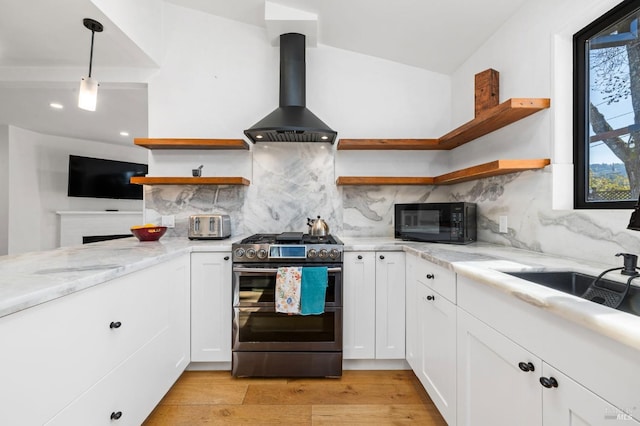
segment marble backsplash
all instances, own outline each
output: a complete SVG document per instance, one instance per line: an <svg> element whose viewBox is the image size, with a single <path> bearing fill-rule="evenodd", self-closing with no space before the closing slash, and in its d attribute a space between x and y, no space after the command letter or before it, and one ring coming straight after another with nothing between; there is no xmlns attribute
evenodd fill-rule
<svg viewBox="0 0 640 426"><path fill-rule="evenodd" d="M232 236L262 232L307 231L307 218L320 215L329 225L333 234L349 237L393 237L393 211L395 203L462 201L478 203L478 240L518 248L617 265L620 261L613 256L620 251L640 254L640 233L626 230L630 210L587 211L555 210L551 208L551 173L547 170L525 172L443 186L335 186L334 147L308 143L272 143L253 146L251 186L145 186L145 222L159 222L162 215L174 215L176 226L167 233L171 236L187 236L188 215L202 213L228 213L232 220ZM508 233L499 233L499 216L508 217Z"/></svg>

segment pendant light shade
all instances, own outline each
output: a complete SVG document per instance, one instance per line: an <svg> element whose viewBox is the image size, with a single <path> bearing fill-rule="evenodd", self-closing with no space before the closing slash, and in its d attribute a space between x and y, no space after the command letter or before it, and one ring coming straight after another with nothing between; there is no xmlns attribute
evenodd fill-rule
<svg viewBox="0 0 640 426"><path fill-rule="evenodd" d="M95 32L102 32L103 28L102 24L90 18L85 18L83 21L84 26L92 32L89 67L88 77L84 77L81 79L78 103L78 107L85 110L92 111L96 111L97 95L99 83L96 80L91 78L93 53L94 37Z"/></svg>
<svg viewBox="0 0 640 426"><path fill-rule="evenodd" d="M78 107L85 110L91 111L95 111L96 109L98 86L98 82L90 77L83 77L80 83L80 87L78 103Z"/></svg>

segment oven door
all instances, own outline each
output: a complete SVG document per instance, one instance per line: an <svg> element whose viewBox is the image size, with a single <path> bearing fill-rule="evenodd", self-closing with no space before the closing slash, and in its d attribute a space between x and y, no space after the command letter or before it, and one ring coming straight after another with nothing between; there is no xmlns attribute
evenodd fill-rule
<svg viewBox="0 0 640 426"><path fill-rule="evenodd" d="M258 307L244 308L235 307L234 311L233 328L233 351L276 351L280 352L311 351L338 352L342 350L342 307L327 307L322 315L289 315L275 312L274 308L262 308Z"/></svg>
<svg viewBox="0 0 640 426"><path fill-rule="evenodd" d="M234 265L233 270L233 307L250 307L275 308L275 290L277 270L277 266L270 264L248 264L244 265ZM325 297L325 307L338 307L342 306L342 264L324 264L322 265L306 265L309 266L327 266L328 270L328 284ZM292 264L286 266L304 266Z"/></svg>

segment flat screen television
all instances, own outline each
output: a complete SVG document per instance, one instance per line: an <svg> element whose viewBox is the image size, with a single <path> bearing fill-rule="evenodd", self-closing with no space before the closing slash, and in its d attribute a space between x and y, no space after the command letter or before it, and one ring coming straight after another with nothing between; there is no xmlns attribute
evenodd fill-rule
<svg viewBox="0 0 640 426"><path fill-rule="evenodd" d="M148 172L148 166L144 164L69 155L68 197L81 197L143 200L143 185L130 184L130 178L134 176L145 176Z"/></svg>

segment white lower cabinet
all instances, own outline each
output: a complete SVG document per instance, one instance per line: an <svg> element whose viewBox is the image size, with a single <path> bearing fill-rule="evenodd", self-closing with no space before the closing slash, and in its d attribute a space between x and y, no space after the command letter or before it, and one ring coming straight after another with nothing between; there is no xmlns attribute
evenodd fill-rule
<svg viewBox="0 0 640 426"><path fill-rule="evenodd" d="M191 254L191 361L196 362L231 362L232 301L232 265L230 252L197 252Z"/></svg>
<svg viewBox="0 0 640 426"><path fill-rule="evenodd" d="M414 370L417 376L429 394L432 400L448 424L452 425L456 424L456 306L451 302L435 291L418 281L416 294L419 344L418 357L418 370Z"/></svg>
<svg viewBox="0 0 640 426"><path fill-rule="evenodd" d="M459 308L458 313L458 362L457 425L524 426L542 424L542 401L541 386L538 381L542 364L541 360ZM519 368L520 363L524 363L523 369Z"/></svg>
<svg viewBox="0 0 640 426"><path fill-rule="evenodd" d="M543 363L542 376L546 378L555 380L557 387L548 388L543 390L543 425L548 426L584 426L588 425L597 426L609 426L613 424L632 425L640 425L638 421L632 418L632 414L637 414L638 407L630 407L619 409L549 365Z"/></svg>
<svg viewBox="0 0 640 426"><path fill-rule="evenodd" d="M640 375L640 362L635 351L571 323L566 322L550 313L467 278L458 278L458 334L457 425L521 425L572 426L576 425L609 426L620 420L625 420L622 424L637 425L640 384L636 380ZM591 383L593 387L589 388L583 383ZM613 399L608 400L601 396L606 395Z"/></svg>
<svg viewBox="0 0 640 426"><path fill-rule="evenodd" d="M189 270L189 257L185 255L28 309L0 318L0 365L4 366L2 374L0 424L12 425L33 424L95 425L110 422L111 413L121 411L122 424L140 424L189 363Z"/></svg>
<svg viewBox="0 0 640 426"><path fill-rule="evenodd" d="M404 252L364 252L344 252L343 281L343 354L345 359L405 359L405 269Z"/></svg>
<svg viewBox="0 0 640 426"><path fill-rule="evenodd" d="M456 422L456 305L433 288L433 282L438 282L438 287L451 296L455 296L455 273L409 253L406 258L406 332L406 356L407 361L447 423L453 426Z"/></svg>

